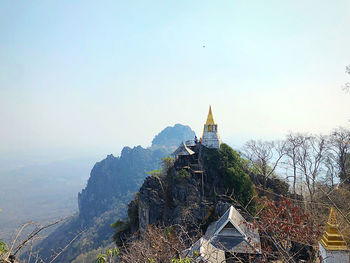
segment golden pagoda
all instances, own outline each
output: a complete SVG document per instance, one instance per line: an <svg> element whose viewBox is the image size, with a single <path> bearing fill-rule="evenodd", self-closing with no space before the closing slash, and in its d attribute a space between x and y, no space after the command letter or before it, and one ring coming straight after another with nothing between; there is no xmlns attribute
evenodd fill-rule
<svg viewBox="0 0 350 263"><path fill-rule="evenodd" d="M221 140L219 135L217 131L217 125L214 121L211 106L209 106L209 111L206 122L204 125L203 134L201 140L202 145L203 145L209 148L220 148Z"/></svg>
<svg viewBox="0 0 350 263"><path fill-rule="evenodd" d="M340 233L339 229L339 225L336 218L335 210L331 207L329 218L326 227L325 232L322 237L320 241L320 242L325 249L328 250L334 251L335 250L348 250L347 246L342 234Z"/></svg>
<svg viewBox="0 0 350 263"><path fill-rule="evenodd" d="M207 118L206 125L215 125L215 123L213 117L213 116L211 108L211 104L209 107L209 112Z"/></svg>
<svg viewBox="0 0 350 263"><path fill-rule="evenodd" d="M213 114L212 115L211 104L209 107L209 111L205 125L204 125L202 138L203 138L205 130L206 130L206 127L210 133L213 129L212 125L216 125L214 121Z"/></svg>

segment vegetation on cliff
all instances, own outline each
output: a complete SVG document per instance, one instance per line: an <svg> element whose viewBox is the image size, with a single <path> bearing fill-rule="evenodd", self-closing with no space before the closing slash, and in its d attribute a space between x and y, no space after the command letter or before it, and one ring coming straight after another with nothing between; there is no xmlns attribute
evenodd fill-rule
<svg viewBox="0 0 350 263"><path fill-rule="evenodd" d="M221 145L219 150L213 149L203 148L202 153L202 159L203 165L206 171L208 181L205 190L207 196L212 196L219 200L225 198L226 195L231 197L237 201L240 205L247 206L249 211L253 211L255 203L253 199L254 195L254 189L253 184L249 176L249 171L245 168L246 160L243 159L238 152L234 151L231 147L223 143Z"/></svg>
<svg viewBox="0 0 350 263"><path fill-rule="evenodd" d="M157 171L146 179L137 196L129 205L128 219L123 222L119 221L115 224L115 233L114 235L116 243L120 245L129 235L140 229L146 229L147 225L152 224L169 226L174 225L181 225L189 232L200 229L205 230L205 227L221 215L215 208L217 204L222 201L232 203L232 200L249 211L254 212L255 208L254 191L254 187L248 172L245 168L246 161L241 158L239 154L226 144L222 144L220 149L209 149L198 144L195 149L199 157L199 163L197 169L203 168L203 174L202 176L194 170L180 167L179 160L174 160L167 158L163 159L163 169L161 172Z"/></svg>

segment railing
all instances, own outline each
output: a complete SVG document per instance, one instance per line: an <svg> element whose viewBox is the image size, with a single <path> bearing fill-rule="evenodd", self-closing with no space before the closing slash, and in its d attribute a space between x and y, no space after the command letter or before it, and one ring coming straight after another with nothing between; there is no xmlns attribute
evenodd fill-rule
<svg viewBox="0 0 350 263"><path fill-rule="evenodd" d="M194 140L187 140L185 143L186 146L195 146L196 145Z"/></svg>

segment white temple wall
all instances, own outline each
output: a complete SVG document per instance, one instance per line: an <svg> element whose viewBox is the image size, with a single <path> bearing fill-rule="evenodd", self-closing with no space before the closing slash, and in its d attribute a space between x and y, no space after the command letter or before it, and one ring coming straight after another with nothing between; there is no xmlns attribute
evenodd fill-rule
<svg viewBox="0 0 350 263"><path fill-rule="evenodd" d="M219 149L220 148L221 140L219 136L216 132L205 132L202 139L202 145L203 145L209 148L215 148Z"/></svg>
<svg viewBox="0 0 350 263"><path fill-rule="evenodd" d="M349 251L341 250L327 250L323 247L321 243L319 243L319 247L320 253L322 259L322 263L349 263Z"/></svg>

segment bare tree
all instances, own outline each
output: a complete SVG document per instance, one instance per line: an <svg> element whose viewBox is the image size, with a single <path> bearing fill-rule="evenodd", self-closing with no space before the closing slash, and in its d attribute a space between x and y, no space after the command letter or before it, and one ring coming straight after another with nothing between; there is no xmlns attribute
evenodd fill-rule
<svg viewBox="0 0 350 263"><path fill-rule="evenodd" d="M334 157L332 153L328 150L325 157L324 164L324 165L326 169L325 179L325 183L326 185L330 185L330 190L334 189L337 179L338 175L339 175L336 163L333 160Z"/></svg>
<svg viewBox="0 0 350 263"><path fill-rule="evenodd" d="M285 150L286 148L285 154L286 152L286 161L287 165L291 167L293 172L292 176L292 186L294 197L295 199L296 195L296 187L298 171L298 159L300 148L306 138L302 134L294 133L289 133L286 137L286 145Z"/></svg>
<svg viewBox="0 0 350 263"><path fill-rule="evenodd" d="M314 197L316 190L317 180L320 175L322 171L322 166L325 159L325 155L327 147L326 140L325 136L319 135L321 136L312 136L304 137L303 141L298 152L298 169L303 176L307 187L311 203L314 202Z"/></svg>
<svg viewBox="0 0 350 263"><path fill-rule="evenodd" d="M338 175L341 180L345 183L349 183L350 171L350 130L340 127L332 132L330 136L329 143L330 153L330 158L332 158L334 163L337 167Z"/></svg>
<svg viewBox="0 0 350 263"><path fill-rule="evenodd" d="M264 189L266 189L266 183L268 178L273 175L278 165L285 153L285 142L277 141L260 141L250 140L244 145L243 152L245 156L250 162L255 171L263 177L263 182L262 184Z"/></svg>
<svg viewBox="0 0 350 263"><path fill-rule="evenodd" d="M132 262L136 263L153 262L169 262L173 259L179 258L184 250L189 246L187 245L194 243L198 237L191 237L182 226L178 226L180 225L165 227L158 227L154 225L148 225L146 230L135 234L130 238L128 242L123 245L120 250L119 262Z"/></svg>
<svg viewBox="0 0 350 263"><path fill-rule="evenodd" d="M33 222L28 222L22 225L17 232L9 248L6 252L1 258L4 262L15 262L16 257L20 250L26 246L28 244L32 244L32 242L42 231L63 221L63 218L52 223L46 224L48 225L43 226L36 224ZM19 239L26 228L31 227L29 226L34 226L34 230L21 241L19 241Z"/></svg>
<svg viewBox="0 0 350 263"><path fill-rule="evenodd" d="M29 245L30 247L29 253L27 261L29 263L33 253L32 249L33 245L33 241L42 238L40 236L41 232L60 223L66 219L65 219L60 219L51 223L44 225L37 224L33 222L28 222L22 225L17 232L9 248L10 249L6 249L6 253L0 254L0 262L9 263L17 262L16 260L17 256L22 249ZM54 262L58 257L84 232L82 231L75 235L66 246L53 255L53 257L50 261L50 263ZM31 226L35 227L32 231L21 240L20 239L25 229ZM35 262L45 262L39 258L37 253Z"/></svg>

